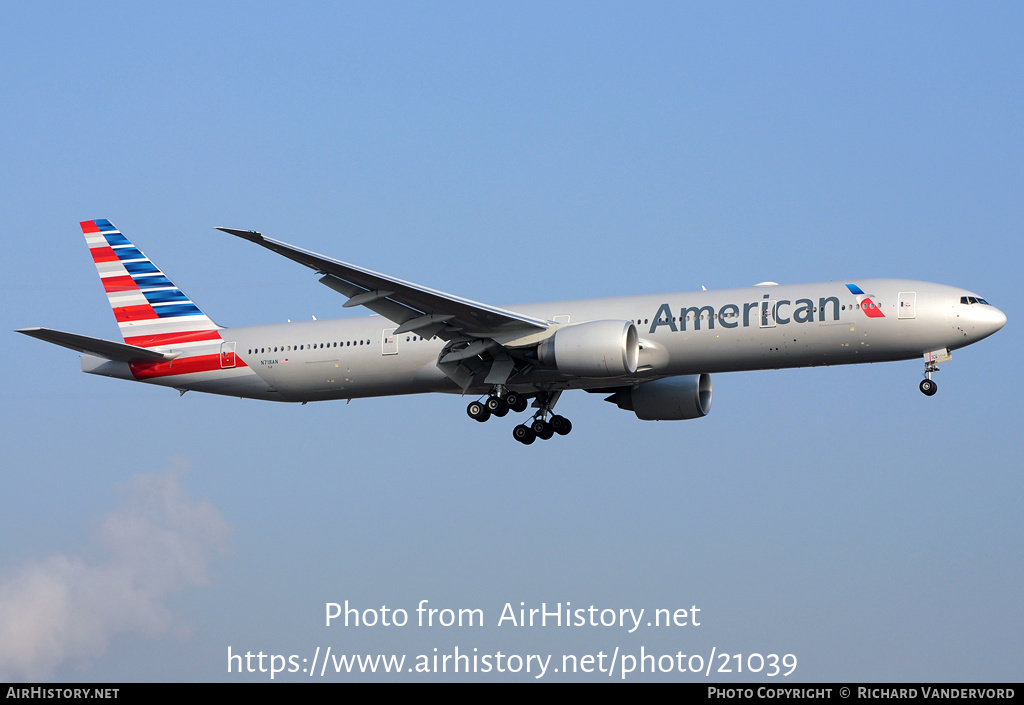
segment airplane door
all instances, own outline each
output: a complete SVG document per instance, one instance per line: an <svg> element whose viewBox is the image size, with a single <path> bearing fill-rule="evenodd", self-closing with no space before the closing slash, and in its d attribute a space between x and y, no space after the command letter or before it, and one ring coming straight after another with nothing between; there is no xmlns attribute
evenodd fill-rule
<svg viewBox="0 0 1024 705"><path fill-rule="evenodd" d="M227 369L233 368L236 366L235 341L231 341L229 342L222 342L221 346L220 357L221 369Z"/></svg>
<svg viewBox="0 0 1024 705"><path fill-rule="evenodd" d="M916 292L900 292L898 296L898 318L903 319L912 319L916 317Z"/></svg>
<svg viewBox="0 0 1024 705"><path fill-rule="evenodd" d="M382 330L382 355L390 355L397 354L397 338L394 334L395 328Z"/></svg>

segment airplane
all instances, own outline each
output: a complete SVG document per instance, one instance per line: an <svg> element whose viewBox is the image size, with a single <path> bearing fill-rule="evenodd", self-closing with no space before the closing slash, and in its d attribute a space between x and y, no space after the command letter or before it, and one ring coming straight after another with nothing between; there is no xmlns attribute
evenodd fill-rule
<svg viewBox="0 0 1024 705"><path fill-rule="evenodd" d="M362 306L374 316L228 328L216 324L106 218L79 223L123 338L123 343L40 327L16 331L80 352L83 372L191 391L283 402L318 401L435 392L475 396L466 412L479 422L535 407L531 420L514 426L513 438L527 445L571 432L571 421L552 412L562 392L577 389L609 395L604 399L644 420L683 420L707 416L712 404L711 373L924 359L924 374L919 390L930 397L938 391L932 376L955 350L984 339L1004 327L1006 315L977 294L951 286L901 279L871 279L788 285L765 282L745 288L544 303L501 308L469 300L335 260L245 229L215 228L258 245L314 270L323 284L345 297L343 308Z"/></svg>

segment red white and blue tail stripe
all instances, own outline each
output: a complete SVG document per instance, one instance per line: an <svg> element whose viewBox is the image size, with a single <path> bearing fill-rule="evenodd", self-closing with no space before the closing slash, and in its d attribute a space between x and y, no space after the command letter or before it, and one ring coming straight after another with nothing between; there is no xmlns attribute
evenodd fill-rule
<svg viewBox="0 0 1024 705"><path fill-rule="evenodd" d="M171 345L178 349L221 339L218 326L193 302L144 254L105 218L80 222L81 227L125 343L146 348L161 348Z"/></svg>

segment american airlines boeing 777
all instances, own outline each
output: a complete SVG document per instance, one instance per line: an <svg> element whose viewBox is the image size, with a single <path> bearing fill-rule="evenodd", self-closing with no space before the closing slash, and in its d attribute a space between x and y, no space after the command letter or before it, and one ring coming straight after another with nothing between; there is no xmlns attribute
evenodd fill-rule
<svg viewBox="0 0 1024 705"><path fill-rule="evenodd" d="M577 389L606 394L607 400L647 421L703 418L712 407L711 373L921 359L925 374L919 389L931 397L937 388L932 376L953 351L992 335L1006 324L1005 315L978 295L955 287L910 280L874 279L793 285L766 282L747 288L546 303L499 308L451 295L319 255L251 231L217 228L268 249L318 272L321 282L346 298L343 307L364 306L376 316L229 328L217 325L107 219L83 221L81 227L125 342L116 342L39 327L17 331L80 352L84 372L174 388L264 400L299 402L433 392L473 395L467 414L478 421L535 408L531 421L514 426L513 438L525 444L571 431L571 421L552 412L562 391Z"/></svg>

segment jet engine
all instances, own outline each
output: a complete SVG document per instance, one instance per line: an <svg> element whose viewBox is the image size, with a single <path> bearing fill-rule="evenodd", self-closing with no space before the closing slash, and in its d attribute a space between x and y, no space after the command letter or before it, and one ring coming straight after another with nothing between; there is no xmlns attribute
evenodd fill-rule
<svg viewBox="0 0 1024 705"><path fill-rule="evenodd" d="M554 368L563 373L583 377L610 377L635 373L638 364L639 350L639 336L633 321L615 320L602 320L569 325L559 328L553 335L538 346L537 353L540 363L547 367Z"/></svg>
<svg viewBox="0 0 1024 705"><path fill-rule="evenodd" d="M712 401L712 384L708 374L669 377L639 384L638 386L619 390L605 400L616 403L619 408L633 411L640 420L680 420L704 417L709 413Z"/></svg>

